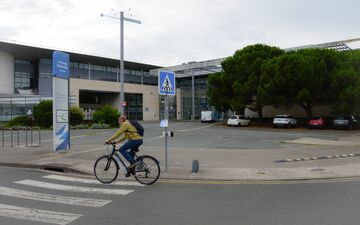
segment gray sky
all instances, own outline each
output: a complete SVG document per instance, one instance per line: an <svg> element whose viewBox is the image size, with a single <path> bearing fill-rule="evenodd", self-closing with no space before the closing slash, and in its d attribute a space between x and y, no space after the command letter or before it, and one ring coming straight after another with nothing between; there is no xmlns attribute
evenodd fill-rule
<svg viewBox="0 0 360 225"><path fill-rule="evenodd" d="M251 44L261 43L284 48L335 41L360 37L360 15L359 11L360 1L353 0L200 0L47 0L0 0L0 40L15 40L22 43L116 58L119 58L119 21L100 17L100 13L113 14L112 9L128 11L126 16L141 20L141 25L125 23L125 60L147 63L163 66L169 66L191 61L199 61L224 57L232 55L234 51Z"/></svg>

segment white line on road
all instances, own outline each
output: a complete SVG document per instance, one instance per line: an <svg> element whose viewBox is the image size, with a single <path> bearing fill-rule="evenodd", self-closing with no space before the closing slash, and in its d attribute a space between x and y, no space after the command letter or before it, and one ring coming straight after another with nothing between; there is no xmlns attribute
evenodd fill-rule
<svg viewBox="0 0 360 225"><path fill-rule="evenodd" d="M190 131L203 129L211 127L217 124L215 123L213 123L213 124L205 126L194 128L179 130L175 130L175 132L186 132Z"/></svg>
<svg viewBox="0 0 360 225"><path fill-rule="evenodd" d="M86 179L70 177L57 175L48 175L43 177L44 178L51 179L63 181L75 182L89 184L96 184L105 185L94 179ZM139 183L135 182L117 181L116 182L107 185L113 185L130 186L146 186Z"/></svg>
<svg viewBox="0 0 360 225"><path fill-rule="evenodd" d="M111 200L92 199L84 198L71 197L65 196L56 195L52 195L40 193L26 191L14 188L0 187L0 195L13 197L33 200L47 202L62 204L75 205L81 206L96 207L101 207L111 202Z"/></svg>
<svg viewBox="0 0 360 225"><path fill-rule="evenodd" d="M0 216L19 219L53 224L64 225L68 224L82 216L81 214L73 214L51 211L34 209L15 206L3 204L0 204Z"/></svg>
<svg viewBox="0 0 360 225"><path fill-rule="evenodd" d="M56 190L67 191L83 193L103 194L122 195L126 195L134 191L133 190L117 189L108 189L98 188L84 187L76 186L64 185L52 183L38 181L32 180L21 180L23 181L19 181L13 182L19 184L20 184L37 187L42 188L46 188Z"/></svg>

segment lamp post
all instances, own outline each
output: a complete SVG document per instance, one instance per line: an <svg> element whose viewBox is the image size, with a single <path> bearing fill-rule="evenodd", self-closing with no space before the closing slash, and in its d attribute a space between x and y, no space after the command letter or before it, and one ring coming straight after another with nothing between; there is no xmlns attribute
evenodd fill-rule
<svg viewBox="0 0 360 225"><path fill-rule="evenodd" d="M124 17L124 12L122 11L120 11L119 17L110 15L108 15L101 13L100 16L102 17L106 17L119 20L120 22L120 105L120 110L121 116L122 116L126 115L124 113L124 21L126 21L134 23L141 24L141 22L142 21L133 19L126 17Z"/></svg>

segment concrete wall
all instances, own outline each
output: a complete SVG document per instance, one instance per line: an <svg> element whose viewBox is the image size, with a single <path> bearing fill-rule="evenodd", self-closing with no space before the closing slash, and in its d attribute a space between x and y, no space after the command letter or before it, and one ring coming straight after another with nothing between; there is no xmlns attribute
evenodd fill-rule
<svg viewBox="0 0 360 225"><path fill-rule="evenodd" d="M14 61L14 57L10 54L6 52L2 51L0 51L0 93L14 94L14 65L15 67Z"/></svg>
<svg viewBox="0 0 360 225"><path fill-rule="evenodd" d="M146 121L159 120L159 97L158 93L157 86L134 84L125 83L124 86L125 93L137 93L143 95L143 119ZM115 102L113 104L114 107L118 106L119 102L120 89L120 83L115 82L101 81L78 79L70 78L70 94L76 97L75 105L79 106L79 94L80 90L84 90L104 92L115 92L119 93L114 99ZM148 109L145 111L144 109Z"/></svg>

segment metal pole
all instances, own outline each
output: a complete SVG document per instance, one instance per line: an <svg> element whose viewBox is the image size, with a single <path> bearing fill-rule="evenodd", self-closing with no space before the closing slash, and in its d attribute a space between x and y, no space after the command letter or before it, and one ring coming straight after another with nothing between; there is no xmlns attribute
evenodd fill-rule
<svg viewBox="0 0 360 225"><path fill-rule="evenodd" d="M124 99L124 13L122 10L120 13L120 110L121 116L124 116L124 105L123 107Z"/></svg>
<svg viewBox="0 0 360 225"><path fill-rule="evenodd" d="M194 71L192 68L192 116L191 121L194 121L195 115L195 92L194 77Z"/></svg>
<svg viewBox="0 0 360 225"><path fill-rule="evenodd" d="M70 136L71 136L70 121L70 77L68 80L68 88L67 86L68 90L68 120L67 124L68 128L68 145L70 151L71 142L69 141L71 141Z"/></svg>
<svg viewBox="0 0 360 225"><path fill-rule="evenodd" d="M28 146L28 131L27 127L25 127L26 141L26 146Z"/></svg>
<svg viewBox="0 0 360 225"><path fill-rule="evenodd" d="M166 125L165 127L165 171L168 172L168 153L167 155L168 151L168 130ZM165 101L164 105L165 103L164 114L164 119L167 120L168 120L168 113L169 115L168 106L168 95L165 95Z"/></svg>
<svg viewBox="0 0 360 225"><path fill-rule="evenodd" d="M11 148L13 148L13 132L12 128L10 128L11 132Z"/></svg>
<svg viewBox="0 0 360 225"><path fill-rule="evenodd" d="M19 127L17 130L17 146L19 146Z"/></svg>
<svg viewBox="0 0 360 225"><path fill-rule="evenodd" d="M2 146L4 149L4 128L2 131Z"/></svg>
<svg viewBox="0 0 360 225"><path fill-rule="evenodd" d="M33 130L34 129L30 128L31 136L31 146L33 146Z"/></svg>
<svg viewBox="0 0 360 225"><path fill-rule="evenodd" d="M40 128L38 128L39 134L39 147L41 144L41 137Z"/></svg>

